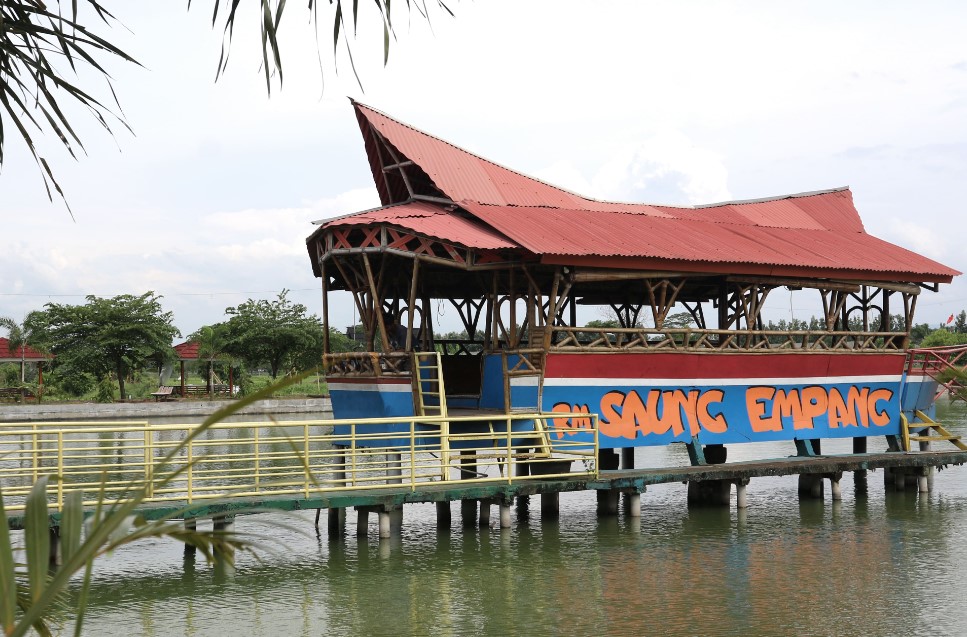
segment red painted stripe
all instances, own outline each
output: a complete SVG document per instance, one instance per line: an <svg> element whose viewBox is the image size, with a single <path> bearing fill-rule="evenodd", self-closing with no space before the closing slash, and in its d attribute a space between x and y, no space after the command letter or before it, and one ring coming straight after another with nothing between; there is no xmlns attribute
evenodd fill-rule
<svg viewBox="0 0 967 637"><path fill-rule="evenodd" d="M727 354L666 353L617 353L613 354L548 354L546 359L545 378L661 378L684 379L723 378L782 378L838 376L900 375L904 369L906 357L904 353L851 354L765 353Z"/></svg>
<svg viewBox="0 0 967 637"><path fill-rule="evenodd" d="M349 378L343 377L327 377L327 384L373 384L394 385L398 384L411 385L412 381L408 378L402 377L353 377Z"/></svg>

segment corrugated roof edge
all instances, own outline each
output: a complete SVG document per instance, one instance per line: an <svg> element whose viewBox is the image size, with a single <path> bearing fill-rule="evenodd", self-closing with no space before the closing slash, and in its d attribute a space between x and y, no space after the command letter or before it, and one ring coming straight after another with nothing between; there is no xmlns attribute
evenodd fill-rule
<svg viewBox="0 0 967 637"><path fill-rule="evenodd" d="M601 203L628 203L626 202L616 202L594 199L555 184L550 183L541 179L494 161L433 134L402 121L376 108L349 98L354 107L359 106L372 111L408 129L436 140L459 151L500 168L568 194L586 200Z"/></svg>
<svg viewBox="0 0 967 637"><path fill-rule="evenodd" d="M709 208L722 206L748 204L762 203L794 198L800 198L846 191L850 190L848 185L840 187L790 194L740 200L735 200L706 204L701 204L693 206L667 206L672 207L698 209Z"/></svg>
<svg viewBox="0 0 967 637"><path fill-rule="evenodd" d="M376 211L407 205L412 203L416 200L408 200L406 201L400 202L383 206L378 206L363 210L336 216L331 218L322 219L310 222L313 225L320 225L360 215L362 215Z"/></svg>

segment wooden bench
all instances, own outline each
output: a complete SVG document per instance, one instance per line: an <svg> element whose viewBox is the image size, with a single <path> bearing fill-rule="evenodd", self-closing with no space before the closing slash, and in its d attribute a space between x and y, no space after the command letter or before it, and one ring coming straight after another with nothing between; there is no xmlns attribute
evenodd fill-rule
<svg viewBox="0 0 967 637"><path fill-rule="evenodd" d="M155 397L156 402L161 401L166 401L172 395L173 387L171 386L161 386L156 392L152 392L151 395Z"/></svg>
<svg viewBox="0 0 967 637"><path fill-rule="evenodd" d="M183 387L184 391L182 394L182 386L175 387L175 393L184 397L199 397L208 395L208 389L206 385L186 385ZM227 384L214 384L212 387L212 395L229 395L229 389Z"/></svg>

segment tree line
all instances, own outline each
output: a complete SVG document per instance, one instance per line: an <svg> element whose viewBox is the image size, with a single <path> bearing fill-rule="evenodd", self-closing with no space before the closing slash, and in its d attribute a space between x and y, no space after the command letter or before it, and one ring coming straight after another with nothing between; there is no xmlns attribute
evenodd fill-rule
<svg viewBox="0 0 967 637"><path fill-rule="evenodd" d="M163 310L160 296L150 291L139 296L126 294L108 298L88 296L82 305L48 303L41 309L29 313L22 322L0 317L0 328L7 328L12 352L24 345L51 357L44 370L44 384L47 391L67 397L78 397L96 390L98 400L112 400L116 389L121 397L128 395L125 383L150 374L149 381L177 360L172 341L183 336L173 322L173 312ZM236 306L226 308L224 321L204 326L187 336L185 340L199 344L196 373L203 375L210 388L216 374L227 375L230 367L237 379L244 380L252 370L264 369L275 379L281 373L308 371L320 365L323 346L323 324L316 315L309 314L306 307L287 298L288 290L283 290L275 300L248 300ZM38 384L37 372L22 365L7 365L0 380L6 386L28 386ZM351 344L345 336L332 329L330 339L334 351L349 349Z"/></svg>

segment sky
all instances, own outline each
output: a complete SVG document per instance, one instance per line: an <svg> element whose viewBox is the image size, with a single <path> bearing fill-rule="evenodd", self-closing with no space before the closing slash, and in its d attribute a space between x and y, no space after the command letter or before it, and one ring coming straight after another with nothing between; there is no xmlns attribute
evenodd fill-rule
<svg viewBox="0 0 967 637"><path fill-rule="evenodd" d="M105 0L120 24L99 29L141 64L108 63L127 125L110 136L82 112L75 112L87 153L74 162L50 137L40 144L67 196L74 218L59 200L48 201L37 167L18 138L8 132L0 183L0 315L18 319L47 303L84 303L84 297L157 292L183 334L225 319L224 308L288 291L288 298L321 315L320 281L313 277L305 244L315 221L380 205L348 96L507 167L586 195L609 200L691 205L850 186L867 232L967 272L967 226L962 193L967 176L967 4L958 2L828 1L650 1L618 2L450 0L453 17L429 3L430 22L394 2L395 39L384 67L382 29L371 3L361 3L357 35L350 42L362 89L356 82L343 45L333 57L329 4L321 2L318 35L303 3L288 3L281 31L283 78L267 96L255 10L237 26L225 75L214 81L223 35L211 22L210 3L139 3ZM967 306L967 285L961 276L938 292L921 294L916 320L938 325ZM767 319L806 318L817 311L776 290L766 305ZM353 305L347 295L334 300L330 315L335 328L354 323ZM101 79L82 69L78 81L111 100Z"/></svg>

